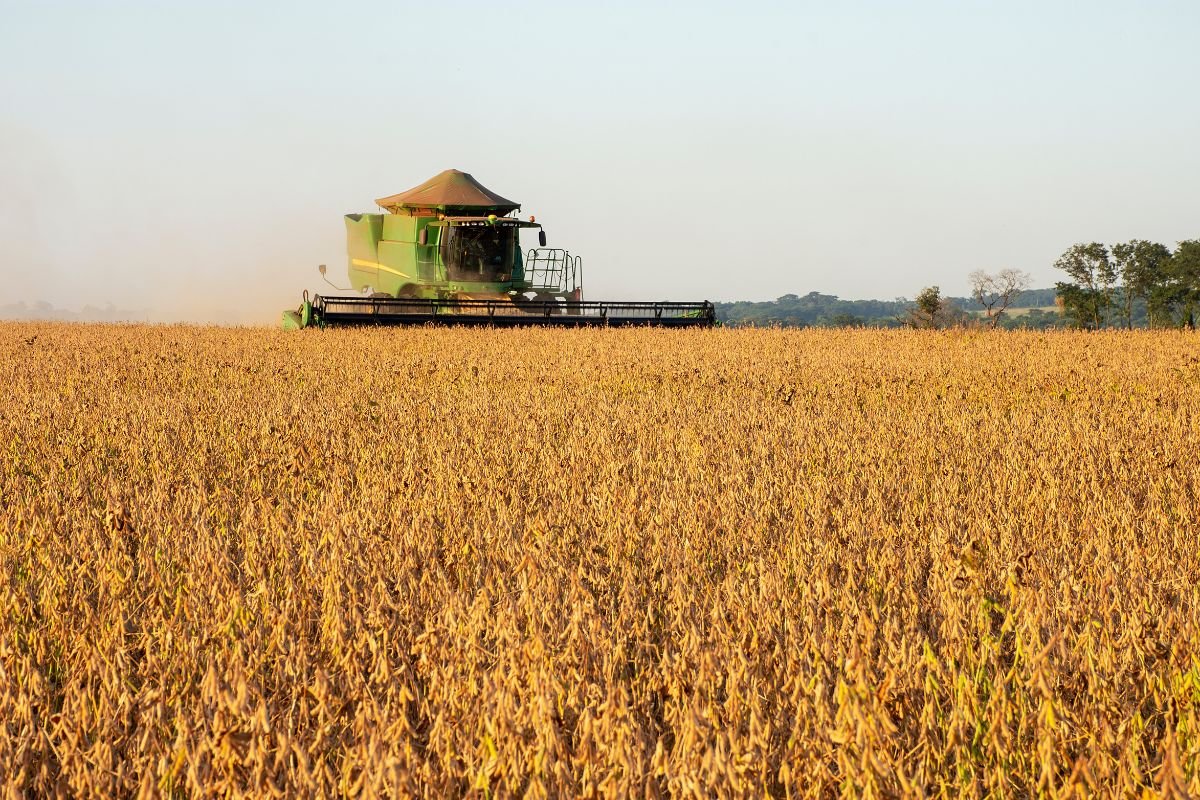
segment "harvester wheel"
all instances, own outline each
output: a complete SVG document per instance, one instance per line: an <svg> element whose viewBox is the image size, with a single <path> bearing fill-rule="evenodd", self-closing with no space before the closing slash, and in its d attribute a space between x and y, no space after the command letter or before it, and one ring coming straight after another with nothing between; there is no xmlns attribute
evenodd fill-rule
<svg viewBox="0 0 1200 800"><path fill-rule="evenodd" d="M306 329L311 324L312 316L312 306L306 289L300 309L301 327Z"/></svg>

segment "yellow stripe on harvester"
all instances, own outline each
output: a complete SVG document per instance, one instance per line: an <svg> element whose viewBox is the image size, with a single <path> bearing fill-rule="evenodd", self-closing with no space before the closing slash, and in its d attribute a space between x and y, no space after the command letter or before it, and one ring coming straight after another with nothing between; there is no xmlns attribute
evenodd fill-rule
<svg viewBox="0 0 1200 800"><path fill-rule="evenodd" d="M390 273L407 278L412 277L407 274L376 262L358 259L351 259L351 263L356 266L372 268Z"/></svg>

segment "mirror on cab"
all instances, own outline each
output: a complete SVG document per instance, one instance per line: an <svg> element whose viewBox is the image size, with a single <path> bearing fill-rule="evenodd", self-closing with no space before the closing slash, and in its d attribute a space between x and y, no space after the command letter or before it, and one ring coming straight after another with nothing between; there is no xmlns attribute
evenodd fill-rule
<svg viewBox="0 0 1200 800"><path fill-rule="evenodd" d="M326 275L326 271L327 269L325 264L320 264L318 267L319 272L322 276Z"/></svg>
<svg viewBox="0 0 1200 800"><path fill-rule="evenodd" d="M542 229L540 229L538 235L539 246L545 247L547 243L547 239L546 232Z"/></svg>
<svg viewBox="0 0 1200 800"><path fill-rule="evenodd" d="M423 246L427 244L428 236L428 228L421 228L418 234L418 244Z"/></svg>

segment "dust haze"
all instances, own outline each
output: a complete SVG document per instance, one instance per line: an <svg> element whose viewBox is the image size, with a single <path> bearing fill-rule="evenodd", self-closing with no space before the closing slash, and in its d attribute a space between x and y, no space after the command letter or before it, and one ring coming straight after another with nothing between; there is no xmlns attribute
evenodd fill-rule
<svg viewBox="0 0 1200 800"><path fill-rule="evenodd" d="M9 124L0 126L0 311L0 317L106 321L117 320L262 325L276 324L281 310L297 306L303 289L318 290L317 263L331 263L330 276L336 276L341 263L341 216L259 206L244 199L257 193L235 190L178 193L159 191L130 192L128 184L112 192L68 172L52 146L32 131Z"/></svg>

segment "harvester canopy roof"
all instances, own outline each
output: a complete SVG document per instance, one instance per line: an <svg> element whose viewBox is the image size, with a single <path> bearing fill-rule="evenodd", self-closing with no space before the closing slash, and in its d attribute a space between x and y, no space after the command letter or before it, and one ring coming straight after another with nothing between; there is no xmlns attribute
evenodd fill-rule
<svg viewBox="0 0 1200 800"><path fill-rule="evenodd" d="M450 169L442 172L416 187L404 192L375 200L379 206L395 214L398 209L421 208L446 208L486 209L502 213L519 210L520 204L505 198L486 188L469 174L455 169Z"/></svg>

